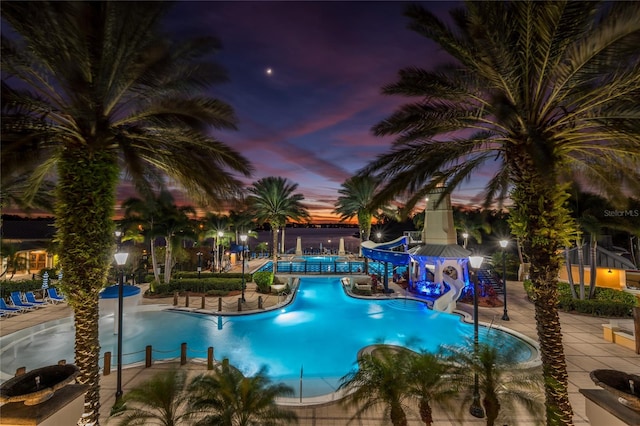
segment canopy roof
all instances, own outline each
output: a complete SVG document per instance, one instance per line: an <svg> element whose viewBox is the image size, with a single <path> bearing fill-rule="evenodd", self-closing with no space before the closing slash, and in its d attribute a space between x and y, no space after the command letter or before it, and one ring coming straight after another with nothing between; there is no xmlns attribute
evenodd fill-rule
<svg viewBox="0 0 640 426"><path fill-rule="evenodd" d="M423 244L410 249L409 252L412 256L425 257L456 258L454 259L467 258L472 254L472 252L456 244Z"/></svg>

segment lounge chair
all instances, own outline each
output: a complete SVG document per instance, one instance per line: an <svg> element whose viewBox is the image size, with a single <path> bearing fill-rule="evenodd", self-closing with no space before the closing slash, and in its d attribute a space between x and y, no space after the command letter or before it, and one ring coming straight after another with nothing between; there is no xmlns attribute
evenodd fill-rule
<svg viewBox="0 0 640 426"><path fill-rule="evenodd" d="M21 312L28 311L28 309L24 309L16 307L8 306L3 298L0 297L0 310L7 312L11 312L15 314Z"/></svg>
<svg viewBox="0 0 640 426"><path fill-rule="evenodd" d="M13 306L29 310L31 309L35 309L38 307L35 305L27 302L23 302L21 296L20 292L16 291L10 294L10 299L13 305Z"/></svg>
<svg viewBox="0 0 640 426"><path fill-rule="evenodd" d="M64 302L65 298L57 293L57 292L55 287L51 287L47 289L48 300L49 299L52 303L56 304L60 302Z"/></svg>
<svg viewBox="0 0 640 426"><path fill-rule="evenodd" d="M9 317L17 314L18 313L17 311L5 310L0 309L0 317Z"/></svg>
<svg viewBox="0 0 640 426"><path fill-rule="evenodd" d="M37 306L45 306L47 303L43 301L40 301L36 300L34 293L31 291L25 293L26 301Z"/></svg>
<svg viewBox="0 0 640 426"><path fill-rule="evenodd" d="M356 280L354 280L353 288L364 291L371 291L372 289L372 285L366 282L359 282Z"/></svg>

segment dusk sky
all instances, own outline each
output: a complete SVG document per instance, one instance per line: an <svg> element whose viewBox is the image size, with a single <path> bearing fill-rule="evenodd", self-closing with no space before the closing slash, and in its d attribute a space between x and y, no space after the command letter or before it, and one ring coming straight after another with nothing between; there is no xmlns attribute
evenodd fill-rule
<svg viewBox="0 0 640 426"><path fill-rule="evenodd" d="M169 22L169 32L180 34L212 34L221 40L224 49L215 58L227 69L231 82L214 88L214 94L232 104L239 118L239 130L234 132L216 132L216 136L241 152L252 161L256 171L247 184L265 176L283 176L297 183L315 222L338 221L331 214L342 183L379 154L388 150L393 139L374 137L369 129L407 99L381 95L381 86L395 81L398 70L408 66L430 67L447 59L435 44L407 28L408 20L403 14L407 2L180 2L174 5ZM472 203L483 186L473 182L453 195L453 202ZM424 6L446 20L449 9L460 4L451 2L423 2Z"/></svg>

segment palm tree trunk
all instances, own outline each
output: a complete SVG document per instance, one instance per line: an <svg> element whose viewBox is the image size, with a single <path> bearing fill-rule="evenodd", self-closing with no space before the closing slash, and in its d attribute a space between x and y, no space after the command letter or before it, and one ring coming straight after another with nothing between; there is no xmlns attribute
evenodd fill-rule
<svg viewBox="0 0 640 426"><path fill-rule="evenodd" d="M496 398L495 394L491 396L483 398L483 405L485 410L486 416L486 426L494 426L500 411L500 404L497 397Z"/></svg>
<svg viewBox="0 0 640 426"><path fill-rule="evenodd" d="M572 269L572 265L570 260L569 249L570 251L569 246L566 246L564 251L565 255L565 263L567 270L567 275L570 288L573 300L578 298L577 294L575 290Z"/></svg>
<svg viewBox="0 0 640 426"><path fill-rule="evenodd" d="M589 294L588 298L591 299L595 296L596 281L597 267L597 240L592 233L590 240L590 273Z"/></svg>
<svg viewBox="0 0 640 426"><path fill-rule="evenodd" d="M171 276L172 264L172 241L170 236L166 236L165 239L166 245L165 256L165 260L164 283L169 284Z"/></svg>
<svg viewBox="0 0 640 426"><path fill-rule="evenodd" d="M581 239L577 239L577 250L578 260L579 274L580 300L585 300L584 265L584 261L583 244Z"/></svg>
<svg viewBox="0 0 640 426"><path fill-rule="evenodd" d="M569 212L564 206L566 198L563 188L553 184L543 177L529 175L522 178L512 196L516 210L512 213L516 223L527 223L526 229L518 231L523 239L523 247L531 262L530 276L536 293L534 302L536 325L540 348L545 388L545 401L547 412L547 425L572 425L573 413L568 394L568 376L557 304L558 300L558 274L561 264L561 248L569 238L570 226Z"/></svg>
<svg viewBox="0 0 640 426"><path fill-rule="evenodd" d="M273 243L272 252L272 257L273 265L272 270L275 274L277 270L278 248L278 229L280 229L276 227L272 227L272 245Z"/></svg>
<svg viewBox="0 0 640 426"><path fill-rule="evenodd" d="M421 419L427 426L431 426L433 423L432 409L427 399L421 399L419 403L419 411Z"/></svg>
<svg viewBox="0 0 640 426"><path fill-rule="evenodd" d="M83 146L77 149L70 148L64 151L58 165L58 175L56 217L57 236L60 242L60 263L65 272L65 278L62 284L63 290L74 312L75 334L75 364L81 369L77 382L89 385L85 395L84 414L77 424L84 425L98 425L100 404L99 381L99 367L100 345L98 337L98 303L99 291L107 282L107 274L112 262L115 242L113 234L114 228L113 218L118 171L117 162L114 152L93 152Z"/></svg>
<svg viewBox="0 0 640 426"><path fill-rule="evenodd" d="M155 282L160 283L160 278L158 270L158 266L156 253L155 246L155 237L152 237L150 243L150 250L152 262L152 265L154 277Z"/></svg>
<svg viewBox="0 0 640 426"><path fill-rule="evenodd" d="M394 426L407 426L408 424L406 414L403 409L400 403L391 403L390 412L391 421Z"/></svg>

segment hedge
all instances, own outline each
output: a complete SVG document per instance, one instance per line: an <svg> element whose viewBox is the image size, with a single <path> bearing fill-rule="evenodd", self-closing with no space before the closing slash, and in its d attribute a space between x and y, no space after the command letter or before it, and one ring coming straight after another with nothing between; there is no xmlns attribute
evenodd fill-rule
<svg viewBox="0 0 640 426"><path fill-rule="evenodd" d="M0 282L0 297L5 298L9 297L10 293L14 291L18 291L23 292L32 291L34 292L41 291L42 287L42 280L22 280L16 281L4 280ZM55 280L53 284L50 280L49 285L51 287L55 287Z"/></svg>
<svg viewBox="0 0 640 426"><path fill-rule="evenodd" d="M171 280L178 279L183 279L187 278L192 279L222 279L229 278L242 279L242 273L222 273L202 272L199 278L197 272L188 271L190 272L177 272L172 274ZM143 281L148 283L152 282L155 278L153 274L146 274ZM250 282L253 281L252 275L248 273L245 274L246 282ZM161 282L164 278L164 274L160 274L159 278Z"/></svg>
<svg viewBox="0 0 640 426"><path fill-rule="evenodd" d="M273 272L263 271L253 273L253 279L256 283L257 291L261 293L270 293L271 288L269 287L273 284L274 276Z"/></svg>
<svg viewBox="0 0 640 426"><path fill-rule="evenodd" d="M188 291L220 296L228 294L229 292L242 289L241 274L239 278L192 278L172 279L169 284L161 283L155 283L155 291L151 294L156 295L172 295L176 292L183 292Z"/></svg>
<svg viewBox="0 0 640 426"><path fill-rule="evenodd" d="M632 294L609 288L596 287L594 299L588 299L582 300L573 298L569 284L563 282L558 284L559 298L558 305L558 309L567 312L575 312L592 316L607 317L633 317L633 307L638 306L638 299ZM533 286L531 280L524 281L525 290L529 299L533 301ZM577 294L579 294L579 285L574 285ZM585 290L588 292L588 285Z"/></svg>

